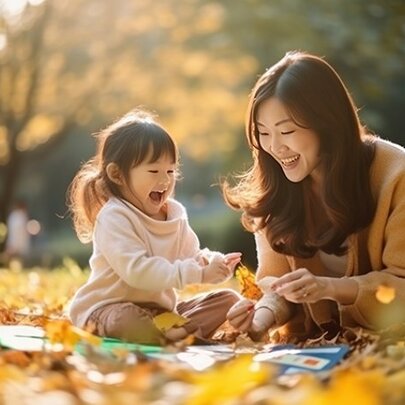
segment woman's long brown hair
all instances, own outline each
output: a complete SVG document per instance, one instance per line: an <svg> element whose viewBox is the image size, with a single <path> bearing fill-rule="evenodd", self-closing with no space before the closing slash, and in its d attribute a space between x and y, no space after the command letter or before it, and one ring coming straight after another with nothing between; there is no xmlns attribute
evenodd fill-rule
<svg viewBox="0 0 405 405"><path fill-rule="evenodd" d="M374 137L366 134L366 129L361 125L354 102L342 81L333 68L320 57L301 52L289 52L276 64L265 72L259 79L251 92L246 119L246 136L253 155L253 165L248 171L236 177L238 181L233 187L227 180L221 185L226 203L235 210L242 210L242 222L246 229L252 232L265 228L269 242L275 251L299 257L311 257L319 248L327 253L342 254L346 251L343 243L348 236L367 226L373 218L375 206L370 187L369 170L374 154ZM309 177L298 183L291 182L285 176L281 167L273 157L261 148L256 123L257 113L261 103L272 97L277 98L287 109L297 125L312 129L320 139L321 166L324 174L319 200L312 194ZM316 221L311 220L314 210L322 210L327 222L321 228L316 226Z"/></svg>

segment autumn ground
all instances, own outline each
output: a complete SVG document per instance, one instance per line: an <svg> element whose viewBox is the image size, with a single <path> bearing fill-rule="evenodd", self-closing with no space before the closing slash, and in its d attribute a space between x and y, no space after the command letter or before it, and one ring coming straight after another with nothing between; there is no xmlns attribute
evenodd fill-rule
<svg viewBox="0 0 405 405"><path fill-rule="evenodd" d="M0 404L92 404L96 405L133 404L184 404L189 405L230 404L319 405L382 404L399 405L405 403L405 325L397 325L377 336L358 330L345 330L331 342L321 338L317 341L305 342L306 346L337 343L350 345L350 352L343 362L331 371L316 374L279 375L276 366L252 361L252 357L261 346L240 335L231 346L237 355L225 361L220 358L211 366L199 371L180 362L150 358L140 352L121 348L108 353L100 350L96 339L71 327L66 321L65 310L70 297L88 275L72 261L67 259L64 265L51 271L38 268L23 270L15 262L9 269L0 269L0 324L40 326L46 331L47 338L40 351L0 349ZM236 336L226 324L217 335L218 339L230 340ZM186 341L174 347L167 348L172 354L181 351L192 342ZM84 340L80 354L73 347L79 339ZM229 286L239 290L238 283L234 280ZM196 293L195 289L182 294Z"/></svg>

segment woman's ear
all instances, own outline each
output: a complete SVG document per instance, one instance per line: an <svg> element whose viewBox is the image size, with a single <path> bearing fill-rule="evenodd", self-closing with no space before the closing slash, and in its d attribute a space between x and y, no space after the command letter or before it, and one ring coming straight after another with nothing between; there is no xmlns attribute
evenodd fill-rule
<svg viewBox="0 0 405 405"><path fill-rule="evenodd" d="M114 183L121 186L122 185L123 185L122 175L120 170L116 163L109 163L106 168L106 172L109 179Z"/></svg>

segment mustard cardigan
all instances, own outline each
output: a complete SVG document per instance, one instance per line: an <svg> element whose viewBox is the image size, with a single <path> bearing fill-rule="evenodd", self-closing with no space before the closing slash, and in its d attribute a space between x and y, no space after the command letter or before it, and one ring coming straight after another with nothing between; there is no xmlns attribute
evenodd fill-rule
<svg viewBox="0 0 405 405"><path fill-rule="evenodd" d="M354 303L350 305L342 305L330 300L322 300L315 303L294 304L273 293L266 291L262 299L262 304L271 307L276 317L276 327L284 326L278 331L288 336L307 337L326 330L334 323L343 326L359 326L370 329L376 330L397 322L405 322L405 149L400 146L378 138L376 142L375 156L370 169L370 179L372 192L376 201L375 217L367 229L348 237L348 257L345 277L351 277L358 282L359 290ZM263 232L259 231L255 236L258 261L258 267L256 275L259 285L265 284L266 276L279 276L299 268L307 268L315 275L326 276L326 270L320 259L319 254L307 259L298 258L277 253L272 250ZM377 288L382 285L395 289L395 298L389 303L381 303L376 296Z"/></svg>

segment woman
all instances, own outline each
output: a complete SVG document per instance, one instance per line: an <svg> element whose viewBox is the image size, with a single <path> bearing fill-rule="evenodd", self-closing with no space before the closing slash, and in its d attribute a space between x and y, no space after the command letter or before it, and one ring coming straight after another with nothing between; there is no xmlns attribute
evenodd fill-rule
<svg viewBox="0 0 405 405"><path fill-rule="evenodd" d="M360 326L372 329L378 329L405 320L405 239L403 235L405 227L405 150L401 147L370 134L360 122L355 105L341 79L332 67L320 57L301 52L289 52L259 78L251 94L247 113L246 134L253 157L253 167L238 178L238 183L232 187L227 181L223 185L224 199L233 208L242 211L242 222L245 228L255 234L258 259L257 280L264 294L251 311L252 301L242 300L229 309L228 318L232 325L258 339L270 328L277 328L288 337L305 338L327 332L334 333L342 326ZM393 296L380 298L382 287Z"/></svg>

